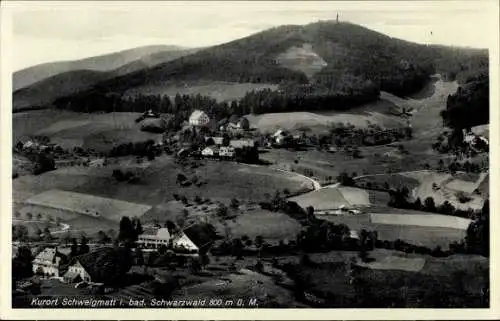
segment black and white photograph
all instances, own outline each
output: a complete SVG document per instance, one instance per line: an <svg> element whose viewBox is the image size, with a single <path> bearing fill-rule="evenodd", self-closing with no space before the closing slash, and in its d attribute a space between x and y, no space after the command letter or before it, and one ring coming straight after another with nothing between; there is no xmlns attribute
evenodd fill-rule
<svg viewBox="0 0 500 321"><path fill-rule="evenodd" d="M341 309L491 309L493 305L490 213L490 155L490 68L498 69L498 1L414 1L410 2L338 1L111 2L63 1L53 3L12 1L2 2L2 32L9 32L2 79L11 84L7 93L2 86L2 113L12 127L3 139L9 158L2 153L2 176L11 167L8 177L1 177L11 192L2 215L3 234L11 233L2 246L3 263L9 264L10 288L3 288L2 299L9 297L9 309L49 310L68 309L221 309Z"/></svg>

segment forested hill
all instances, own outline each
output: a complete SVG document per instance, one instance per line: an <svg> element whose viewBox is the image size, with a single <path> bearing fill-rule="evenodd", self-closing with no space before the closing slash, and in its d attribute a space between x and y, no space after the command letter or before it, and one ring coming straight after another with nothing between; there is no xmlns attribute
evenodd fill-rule
<svg viewBox="0 0 500 321"><path fill-rule="evenodd" d="M455 94L448 97L446 109L441 114L446 125L451 128L459 130L489 123L489 78L487 72L473 77L467 78L467 82L459 87L457 92Z"/></svg>
<svg viewBox="0 0 500 321"><path fill-rule="evenodd" d="M407 95L419 90L426 82L431 74L438 72L445 74L451 78L462 77L480 65L487 65L488 53L484 50L461 49L417 44L393 38L354 24L330 22L319 22L303 26L281 26L224 44L208 48L172 61L101 82L88 91L81 93L77 96L100 95L114 93L120 94L137 87L154 85L166 86L191 80L211 80L216 81L265 83L280 84L284 88L299 88L300 95L359 95L365 91L372 93L373 87L399 95ZM66 97L63 101L67 104L71 97Z"/></svg>

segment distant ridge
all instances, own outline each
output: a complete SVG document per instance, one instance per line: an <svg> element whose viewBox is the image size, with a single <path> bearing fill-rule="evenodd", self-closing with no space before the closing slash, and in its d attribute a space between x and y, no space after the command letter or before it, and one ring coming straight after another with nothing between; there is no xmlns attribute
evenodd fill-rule
<svg viewBox="0 0 500 321"><path fill-rule="evenodd" d="M14 91L28 86L42 80L63 72L75 70L109 71L126 65L134 61L159 52L184 50L185 48L175 46L161 45L150 45L111 53L98 56L75 60L61 61L45 63L25 68L14 72L13 77L13 89Z"/></svg>
<svg viewBox="0 0 500 321"><path fill-rule="evenodd" d="M24 69L14 74L14 82L18 80L17 87L27 83L32 83L17 89L15 83L14 88L13 110L35 109L39 107L50 103L60 97L89 89L98 82L172 60L193 52L198 49L186 49L178 47L161 45L137 48L101 56L88 58L76 61L49 63ZM38 78L42 79L34 82L32 82Z"/></svg>

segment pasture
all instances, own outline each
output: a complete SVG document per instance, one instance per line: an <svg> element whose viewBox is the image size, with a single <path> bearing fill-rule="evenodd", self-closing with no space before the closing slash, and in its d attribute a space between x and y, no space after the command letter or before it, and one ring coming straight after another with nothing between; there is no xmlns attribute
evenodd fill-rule
<svg viewBox="0 0 500 321"><path fill-rule="evenodd" d="M129 158L120 159L118 163L99 168L83 167L68 167L59 169L36 176L30 175L20 177L13 181L13 198L18 207L26 200L37 194L56 189L71 192L88 194L105 198L152 206L173 200L173 194L183 195L192 200L196 196L221 201L228 204L233 197L241 201L262 201L275 194L277 190L282 191L286 189L292 193L311 189L311 182L293 173L287 174L265 167L254 168L246 165L229 162L209 161L197 161L195 168L189 166L183 167L176 163L170 156L161 156L150 162L148 166L143 167L139 164L136 170L141 180L136 183L118 182L112 176L113 170L118 169L124 170L121 165L121 161L126 164L126 170L134 170L134 166ZM182 173L192 180L195 176L205 183L199 186L193 184L182 187L176 183L178 173Z"/></svg>
<svg viewBox="0 0 500 321"><path fill-rule="evenodd" d="M472 191L479 186L480 182L474 183L455 179L451 174L447 174L430 171L419 171L421 172L405 173L401 174L419 181L419 186L412 191L413 197L415 198L419 197L422 201L429 197L433 197L435 204L439 205L447 201L451 203L454 207L465 210L471 208L476 210L482 207L484 200L484 196L480 195L472 194ZM470 201L463 203L461 203L457 196L457 191L462 191L466 193L469 193ZM434 188L435 184L439 189Z"/></svg>
<svg viewBox="0 0 500 321"><path fill-rule="evenodd" d="M301 128L308 127L313 133L319 133L329 130L331 123L349 123L357 127L368 127L369 124L376 124L384 128L399 128L404 126L404 119L390 114L389 110L395 106L391 103L384 100L379 100L353 109L345 112L334 111L299 112L270 113L258 115L246 115L249 121L251 126L258 128L260 132L268 133L272 133L279 129L288 130L294 132L299 132Z"/></svg>
<svg viewBox="0 0 500 321"><path fill-rule="evenodd" d="M151 206L91 195L87 194L63 191L64 190L50 190L34 196L24 201L28 205L43 208L52 208L74 213L77 215L87 215L93 217L102 217L108 219L119 221L122 216L139 217L151 208Z"/></svg>
<svg viewBox="0 0 500 321"><path fill-rule="evenodd" d="M140 130L140 125L134 121L141 113L95 113L89 114L48 109L13 114L13 141L16 142L19 138L34 135L41 135L49 137L52 143L58 144L65 149L71 149L74 147L91 148L97 151L104 152L109 150L111 146L127 142L145 141L149 139L157 140L161 138L161 134L148 133Z"/></svg>
<svg viewBox="0 0 500 321"><path fill-rule="evenodd" d="M318 218L337 224L346 224L350 229L359 231L363 229L371 231L377 230L379 240L394 241L398 239L405 241L411 244L428 247L432 249L439 245L443 249L447 249L450 243L462 241L465 237L468 220L456 217L442 215L421 213L416 215L414 210L409 213L403 212L406 210L400 210L400 214L373 214L347 215L320 215Z"/></svg>
<svg viewBox="0 0 500 321"><path fill-rule="evenodd" d="M230 233L232 238L240 238L246 235L249 239L254 240L256 236L260 235L267 243L277 243L281 240L295 240L302 227L297 221L282 213L266 211L267 210L255 209L257 210L247 211L242 214L237 215L236 219L226 221ZM215 225L218 230L219 235L224 235L225 230L221 223Z"/></svg>
<svg viewBox="0 0 500 321"><path fill-rule="evenodd" d="M340 187L325 187L325 188L290 198L289 200L296 202L303 208L310 206L313 206L315 210L326 210L337 209L342 206L351 207L366 206L370 205L369 195L367 191L358 188Z"/></svg>

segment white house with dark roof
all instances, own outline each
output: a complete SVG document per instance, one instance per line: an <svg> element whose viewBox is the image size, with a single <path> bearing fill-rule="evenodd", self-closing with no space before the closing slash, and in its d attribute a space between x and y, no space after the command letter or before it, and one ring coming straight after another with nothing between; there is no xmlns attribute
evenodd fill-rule
<svg viewBox="0 0 500 321"><path fill-rule="evenodd" d="M237 140L231 140L230 142L230 146L236 148L250 147L254 147L255 145L255 141L251 139L241 139Z"/></svg>
<svg viewBox="0 0 500 321"><path fill-rule="evenodd" d="M210 120L210 119L206 113L200 110L196 110L190 115L189 120L189 124L192 126L205 126L209 124Z"/></svg>
<svg viewBox="0 0 500 321"><path fill-rule="evenodd" d="M162 245L168 246L170 241L171 237L170 233L167 228L161 228L155 233L157 234L142 234L138 236L137 244L139 247L146 248L158 248Z"/></svg>
<svg viewBox="0 0 500 321"><path fill-rule="evenodd" d="M214 157L218 155L218 148L215 146L207 146L209 147L205 147L201 152L202 156L207 157Z"/></svg>
<svg viewBox="0 0 500 321"><path fill-rule="evenodd" d="M170 233L167 228L161 228L157 230L156 234L146 234L146 233L139 235L136 243L138 247L148 249L157 249L163 245L167 247L171 247L174 252L185 254L198 254L199 248L183 231L175 233Z"/></svg>
<svg viewBox="0 0 500 321"><path fill-rule="evenodd" d="M219 156L225 158L230 158L234 157L235 153L235 148L231 146L222 146L219 150Z"/></svg>

